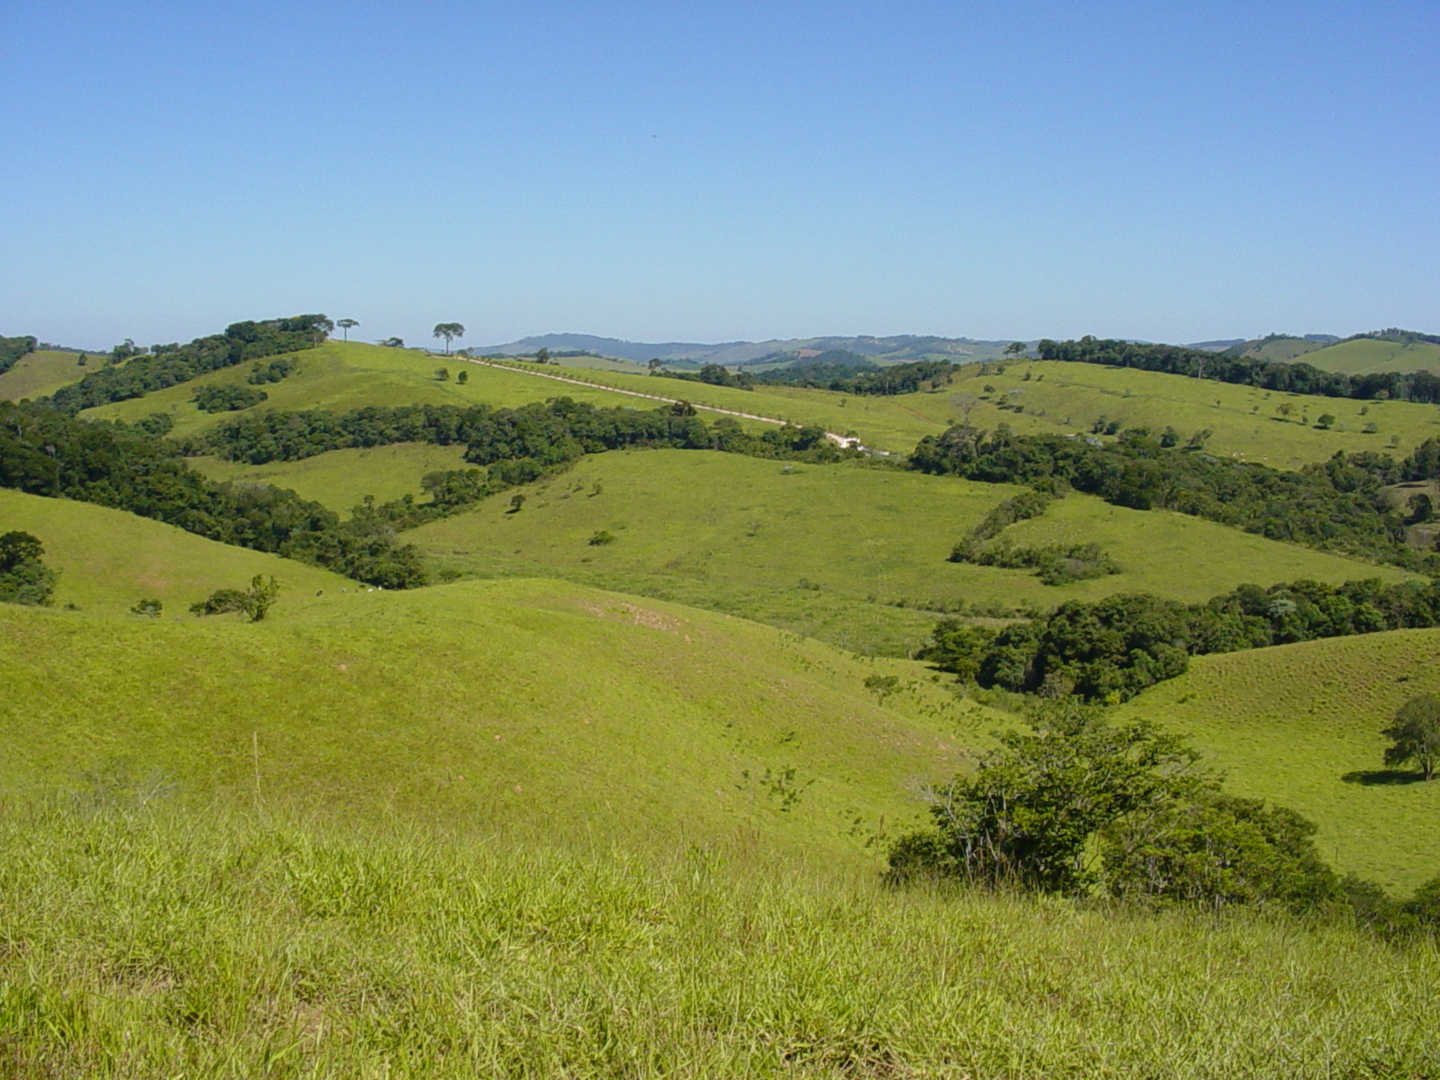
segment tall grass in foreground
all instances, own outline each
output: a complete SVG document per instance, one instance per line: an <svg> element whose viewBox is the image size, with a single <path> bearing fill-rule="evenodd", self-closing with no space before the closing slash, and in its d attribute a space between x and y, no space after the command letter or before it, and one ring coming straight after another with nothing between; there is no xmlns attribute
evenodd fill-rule
<svg viewBox="0 0 1440 1080"><path fill-rule="evenodd" d="M1397 949L1346 929L1253 918L1112 915L1057 903L939 891L889 892L872 879L748 867L696 848L659 865L618 853L524 850L394 831L340 832L242 816L186 817L168 811L9 807L0 822L0 1074L30 1076L694 1076L1279 1077L1440 1075L1433 1009L1440 996L1440 956L1433 941Z"/></svg>

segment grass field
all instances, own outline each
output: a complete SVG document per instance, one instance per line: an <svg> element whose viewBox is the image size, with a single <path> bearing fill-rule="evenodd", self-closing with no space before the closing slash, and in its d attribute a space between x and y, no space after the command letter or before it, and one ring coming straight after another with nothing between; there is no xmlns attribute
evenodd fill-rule
<svg viewBox="0 0 1440 1080"><path fill-rule="evenodd" d="M0 400L17 401L49 395L64 385L77 381L85 374L106 365L108 361L105 354L87 354L87 366L79 366L77 360L80 354L72 351L38 350L24 356L7 371L0 374Z"/></svg>
<svg viewBox="0 0 1440 1080"><path fill-rule="evenodd" d="M953 384L938 390L891 397L864 397L801 388L765 387L751 391L614 371L507 362L510 371L449 358L355 343L332 342L299 354L300 372L265 389L270 398L255 409L352 409L370 405L426 403L517 405L563 395L600 405L651 408L654 404L599 387L642 392L859 435L868 447L907 454L920 439L966 417L973 425L992 430L1003 422L1021 433L1086 431L1103 416L1127 426L1176 427L1183 437L1210 428L1210 450L1286 468L1324 460L1340 450L1385 450L1401 454L1440 431L1440 409L1406 402L1364 402L1279 393L1161 374L1081 364L1022 363L1005 365L1005 375L983 374L980 366L966 366ZM141 397L88 410L85 416L137 420L156 411L173 416L176 435L195 434L235 414L203 414L190 401L196 386L244 382L248 364ZM573 377L596 385L586 387L528 375L524 371ZM1315 427L1320 415L1337 417L1331 431ZM471 378L463 387L452 376L463 367ZM441 365L453 372L448 382L434 378ZM1287 419L1276 412L1283 403L1294 409Z"/></svg>
<svg viewBox="0 0 1440 1080"><path fill-rule="evenodd" d="M344 516L370 494L380 503L399 499L408 494L424 499L419 480L428 472L466 468L463 446L444 447L427 444L400 444L370 448L338 450L300 461L253 466L209 457L189 458L187 464L213 480L263 484L294 490L304 498L316 500Z"/></svg>
<svg viewBox="0 0 1440 1080"><path fill-rule="evenodd" d="M956 698L921 666L907 661L867 661L775 629L699 611L553 581L469 582L402 593L328 591L300 610L277 607L262 624L224 617L153 620L0 606L0 633L10 646L0 658L6 752L0 766L0 791L37 793L94 786L94 777L173 785L180 803L252 805L339 821L395 818L474 835L534 839L562 826L571 838L647 850L698 843L739 845L798 858L874 866L863 843L883 826L920 815L919 789L959 768L963 741L974 746L1005 717ZM881 701L863 684L874 674L894 674L905 685Z"/></svg>
<svg viewBox="0 0 1440 1080"><path fill-rule="evenodd" d="M1227 771L1233 791L1262 796L1297 809L1321 826L1316 843L1323 856L1340 870L1355 871L1403 894L1440 873L1440 782L1422 783L1384 769L1381 757L1387 741L1380 734L1400 705L1416 694L1440 692L1440 630L1410 630L1326 640L1193 659L1187 675L1153 687L1122 708L1124 714L1149 716L1187 734Z"/></svg>
<svg viewBox="0 0 1440 1080"><path fill-rule="evenodd" d="M410 350L332 341L312 350L297 352L298 371L281 382L262 386L269 397L254 410L326 409L340 412L375 405L433 404L514 406L564 396L605 406L654 407L636 399L469 363L460 357L429 356ZM176 436L191 434L222 423L236 413L207 414L197 409L190 398L199 386L244 384L251 365L244 364L137 398L85 411L86 418L138 420L154 412L165 412L174 418ZM443 382L434 375L441 366L449 369L452 378ZM453 377L462 369L470 376L466 385L459 384Z"/></svg>
<svg viewBox="0 0 1440 1080"><path fill-rule="evenodd" d="M300 610L313 603L315 592L362 588L346 578L278 556L235 547L201 538L178 528L118 510L0 489L0 531L21 530L40 538L45 548L44 563L60 573L54 600L60 606L71 604L88 613L125 614L140 598L158 598L164 605L163 617L190 619L187 608L219 588L244 588L256 573L275 577L283 587L274 609L276 614Z"/></svg>
<svg viewBox="0 0 1440 1080"><path fill-rule="evenodd" d="M1406 374L1420 370L1440 372L1440 346L1425 342L1406 343L1371 339L1357 339L1338 343L1305 356L1304 361L1323 370L1349 374L1392 372Z"/></svg>
<svg viewBox="0 0 1440 1080"><path fill-rule="evenodd" d="M1440 953L1433 940L1399 949L1346 930L1251 918L1118 917L1059 904L955 893L886 891L869 875L775 867L743 854L683 844L662 860L437 838L363 820L340 832L260 816L177 814L163 800L149 810L6 812L0 816L0 1073L17 1076L556 1077L1063 1078L1436 1077L1440 1070L1430 1013L1440 992ZM557 832L577 825L557 815Z"/></svg>
<svg viewBox="0 0 1440 1080"><path fill-rule="evenodd" d="M1272 339L1264 339L1250 344L1240 353L1244 358L1278 362L1289 362L1306 357L1307 354L1326 347L1324 343L1296 337L1280 337Z"/></svg>
<svg viewBox="0 0 1440 1080"><path fill-rule="evenodd" d="M949 550L994 506L1020 489L851 464L812 467L710 452L638 451L589 456L558 477L521 489L527 500L518 514L509 512L511 492L495 496L469 512L406 533L443 571L486 576L549 575L674 599L780 625L857 650L905 654L924 642L937 616L927 611L964 603L1051 608L1069 599L1095 599L1118 592L1152 591L1186 601L1202 601L1244 582L1270 583L1305 577L1334 582L1369 577L1400 580L1401 572L1271 541L1182 515L1116 509L1092 497L1073 495L1053 505L1045 517L1013 530L1025 542L1100 541L1125 572L1060 588L1043 585L1031 572L948 563ZM615 537L614 543L591 545L590 539L601 530Z"/></svg>

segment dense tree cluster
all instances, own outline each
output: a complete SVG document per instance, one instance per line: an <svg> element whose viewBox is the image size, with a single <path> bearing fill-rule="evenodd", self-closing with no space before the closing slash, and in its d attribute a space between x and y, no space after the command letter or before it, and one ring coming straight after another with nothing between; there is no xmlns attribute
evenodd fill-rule
<svg viewBox="0 0 1440 1080"><path fill-rule="evenodd" d="M1101 710L1065 702L1045 705L1032 716L1033 728L997 734L998 747L982 756L974 770L931 792L931 827L902 836L890 849L888 879L896 884L931 878L955 878L975 888L1013 888L1082 898L1106 896L1146 906L1185 905L1216 909L1257 904L1305 914L1332 914L1394 937L1440 929L1440 877L1428 881L1407 901L1392 900L1380 887L1351 875L1342 877L1325 864L1314 843L1315 825L1290 809L1222 792L1220 776L1200 766L1198 753L1148 721L1114 723Z"/></svg>
<svg viewBox="0 0 1440 1080"><path fill-rule="evenodd" d="M823 353L809 361L765 372L754 377L756 382L773 385L794 385L862 395L899 395L949 383L959 367L951 362L927 360L911 362L882 367L860 357L853 357L858 363L825 359L832 353ZM854 355L841 353L842 358Z"/></svg>
<svg viewBox="0 0 1440 1080"><path fill-rule="evenodd" d="M266 487L217 484L192 471L174 453L174 447L133 428L83 421L42 406L0 403L0 487L100 504L156 519L222 542L292 557L327 567L354 578L387 587L410 587L424 582L418 551L395 543L392 531L362 520L343 521L319 503L304 500L294 493Z"/></svg>
<svg viewBox="0 0 1440 1080"><path fill-rule="evenodd" d="M302 315L289 318L234 323L222 334L211 335L155 354L134 356L126 364L89 373L76 383L56 391L50 401L57 409L72 413L110 402L138 397L194 378L205 373L272 356L310 348L322 341L331 322L323 315Z"/></svg>
<svg viewBox="0 0 1440 1080"><path fill-rule="evenodd" d="M296 359L290 356L275 359L263 364L257 363L253 365L245 381L253 385L279 382L294 372L298 366Z"/></svg>
<svg viewBox="0 0 1440 1080"><path fill-rule="evenodd" d="M199 409L208 413L242 410L268 399L268 394L251 386L241 385L212 385L196 387L191 398Z"/></svg>
<svg viewBox="0 0 1440 1080"><path fill-rule="evenodd" d="M37 537L23 531L9 531L0 536L0 602L34 605L50 605L53 601L53 592L57 577L57 573L43 563L44 547Z"/></svg>
<svg viewBox="0 0 1440 1080"><path fill-rule="evenodd" d="M1066 341L1041 340L1037 346L1039 358L1046 361L1079 362L1175 374L1287 392L1369 400L1386 398L1431 403L1440 402L1440 376L1424 371L1402 374L1393 372L1349 375L1321 370L1305 362L1265 360L1253 357L1235 356L1171 345L1143 344L1088 336Z"/></svg>
<svg viewBox="0 0 1440 1080"><path fill-rule="evenodd" d="M1388 584L1372 579L1333 586L1308 580L1262 587L1247 584L1202 604L1187 605L1145 594L1117 595L1095 602L1067 602L1045 619L1019 624L992 633L950 619L942 620L919 657L988 686L1054 696L1075 694L1089 700L1121 701L1156 683L1183 673L1191 656L1396 629L1440 626L1440 581Z"/></svg>
<svg viewBox="0 0 1440 1080"><path fill-rule="evenodd" d="M37 348L37 339L33 336L22 336L8 337L0 336L0 374L5 373L21 358Z"/></svg>
<svg viewBox="0 0 1440 1080"><path fill-rule="evenodd" d="M466 461L479 465L524 459L543 469L572 461L584 454L624 448L714 449L768 457L801 457L813 460L832 460L844 455L817 427L781 427L753 436L728 417L711 425L675 406L645 412L624 408L601 408L564 397L511 409L486 406L421 405L365 408L348 413L275 411L229 420L204 436L203 445L194 446L230 459L259 464L277 460L298 460L335 449L413 442L467 446Z"/></svg>
<svg viewBox="0 0 1440 1080"><path fill-rule="evenodd" d="M702 365L698 371L690 372L656 369L652 373L668 378L748 390L753 389L756 380L748 373L743 371L732 373L724 366L713 363L707 363Z"/></svg>
<svg viewBox="0 0 1440 1080"><path fill-rule="evenodd" d="M1383 485L1415 470L1378 454L1338 455L1330 461L1295 473L1163 445L1143 429L1126 431L1116 443L1101 444L1098 439L1047 435L1017 436L1003 427L991 434L966 426L954 426L938 436L925 436L908 460L911 468L987 482L1020 483L1059 491L1069 487L1136 510L1165 509L1211 520L1269 538L1419 568L1424 561L1405 544L1405 522L1380 492ZM1440 458L1440 443L1425 458Z"/></svg>

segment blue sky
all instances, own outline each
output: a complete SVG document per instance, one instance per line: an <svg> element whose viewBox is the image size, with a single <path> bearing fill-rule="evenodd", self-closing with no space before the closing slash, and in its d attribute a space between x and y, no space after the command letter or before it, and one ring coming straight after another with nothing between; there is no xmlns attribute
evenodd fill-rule
<svg viewBox="0 0 1440 1080"><path fill-rule="evenodd" d="M1180 341L1281 331L1348 333L1391 325L1440 332L1440 4L990 4L414 4L59 4L9 0L0 5L0 133L9 166L0 182L0 331L81 345L186 340L240 319L318 310L361 320L354 337L427 343L434 322L460 320L477 346L548 331L582 331L641 340L720 340L858 333L936 333L991 338L1109 335Z"/></svg>

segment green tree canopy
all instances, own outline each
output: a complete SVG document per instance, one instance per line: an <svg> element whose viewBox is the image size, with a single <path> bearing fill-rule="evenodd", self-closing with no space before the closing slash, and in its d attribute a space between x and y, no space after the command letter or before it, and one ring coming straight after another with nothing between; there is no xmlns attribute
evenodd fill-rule
<svg viewBox="0 0 1440 1080"><path fill-rule="evenodd" d="M1391 724L1381 732L1393 742L1384 752L1384 763L1388 766L1398 766L1413 760L1420 768L1427 781L1433 779L1440 764L1440 694L1427 694L1414 697L1405 702L1396 713Z"/></svg>

